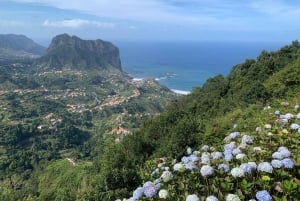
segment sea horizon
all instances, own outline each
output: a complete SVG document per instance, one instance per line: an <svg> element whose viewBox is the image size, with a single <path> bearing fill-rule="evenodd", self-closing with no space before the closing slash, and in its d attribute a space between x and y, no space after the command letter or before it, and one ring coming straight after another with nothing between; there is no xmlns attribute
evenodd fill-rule
<svg viewBox="0 0 300 201"><path fill-rule="evenodd" d="M208 41L204 42L200 42L182 41L178 42L148 41L131 41L129 42L118 42L115 44L119 47L123 70L130 76L137 79L152 78L177 93L186 94L192 91L196 87L201 87L208 78L221 74L225 76L229 73L233 66L242 63L247 59L256 59L263 50L270 51L275 51L286 45L292 43L276 42L225 42L212 42Z"/></svg>

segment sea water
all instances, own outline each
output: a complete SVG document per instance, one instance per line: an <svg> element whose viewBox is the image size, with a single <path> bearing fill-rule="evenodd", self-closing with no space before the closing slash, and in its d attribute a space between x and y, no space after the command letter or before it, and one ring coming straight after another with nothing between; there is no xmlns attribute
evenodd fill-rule
<svg viewBox="0 0 300 201"><path fill-rule="evenodd" d="M191 91L195 87L199 87L209 78L218 74L227 75L233 66L243 62L247 59L256 59L262 50L275 51L287 43L279 42L200 42L182 41L178 42L146 41L115 42L118 47L119 46L123 70L128 73L131 77L139 79L146 78L154 78L163 85L177 92L183 93Z"/></svg>

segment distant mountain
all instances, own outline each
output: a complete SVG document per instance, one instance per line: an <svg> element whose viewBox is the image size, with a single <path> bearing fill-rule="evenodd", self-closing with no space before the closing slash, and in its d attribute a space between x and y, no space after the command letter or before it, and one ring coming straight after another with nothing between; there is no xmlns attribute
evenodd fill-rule
<svg viewBox="0 0 300 201"><path fill-rule="evenodd" d="M53 39L47 51L47 54L42 57L36 63L44 69L54 69L58 70L67 69L75 70L92 69L109 69L113 68L121 71L121 63L119 55L119 49L109 42L103 41L99 39L97 40L83 40L76 36L71 36L67 34L62 34L53 38Z"/></svg>
<svg viewBox="0 0 300 201"><path fill-rule="evenodd" d="M11 59L30 58L34 58L38 57L42 55L46 52L46 48L34 42L34 41L27 37L23 35L7 34L0 34L0 58L3 59Z"/></svg>

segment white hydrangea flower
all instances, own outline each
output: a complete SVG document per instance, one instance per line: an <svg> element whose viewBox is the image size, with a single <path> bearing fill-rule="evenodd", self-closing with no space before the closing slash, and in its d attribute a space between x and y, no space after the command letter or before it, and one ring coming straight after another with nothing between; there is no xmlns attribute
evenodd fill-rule
<svg viewBox="0 0 300 201"><path fill-rule="evenodd" d="M236 159L240 160L244 158L245 156L246 158L246 154L242 153L236 155Z"/></svg>
<svg viewBox="0 0 300 201"><path fill-rule="evenodd" d="M240 167L236 167L231 170L231 175L236 178L237 177L244 177L245 173L244 173L243 169L239 168Z"/></svg>
<svg viewBox="0 0 300 201"><path fill-rule="evenodd" d="M167 199L169 196L169 194L167 190L165 189L161 189L159 192L159 198L163 199Z"/></svg>
<svg viewBox="0 0 300 201"><path fill-rule="evenodd" d="M209 195L206 199L206 201L219 201L218 198L212 195L210 197Z"/></svg>
<svg viewBox="0 0 300 201"><path fill-rule="evenodd" d="M191 194L193 195L189 195L186 197L186 201L200 201L199 197L195 194Z"/></svg>
<svg viewBox="0 0 300 201"><path fill-rule="evenodd" d="M204 177L209 176L213 174L213 168L209 165L205 165L203 166L202 166L200 171L202 176Z"/></svg>
<svg viewBox="0 0 300 201"><path fill-rule="evenodd" d="M265 124L264 127L266 129L271 129L272 128L271 124Z"/></svg>
<svg viewBox="0 0 300 201"><path fill-rule="evenodd" d="M192 150L189 146L187 149L187 153L188 155L192 154Z"/></svg>
<svg viewBox="0 0 300 201"><path fill-rule="evenodd" d="M241 201L239 197L237 196L239 195L232 194L228 194L226 197L226 201Z"/></svg>
<svg viewBox="0 0 300 201"><path fill-rule="evenodd" d="M173 166L173 170L175 171L184 172L185 170L185 168L183 164L181 163L177 163Z"/></svg>
<svg viewBox="0 0 300 201"><path fill-rule="evenodd" d="M163 182L167 182L171 180L173 178L173 174L169 171L164 171L161 176L161 180L162 178Z"/></svg>

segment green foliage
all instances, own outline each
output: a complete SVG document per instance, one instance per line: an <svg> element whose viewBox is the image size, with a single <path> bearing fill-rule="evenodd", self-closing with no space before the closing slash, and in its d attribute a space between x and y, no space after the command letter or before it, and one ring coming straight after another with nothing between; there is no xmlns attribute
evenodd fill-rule
<svg viewBox="0 0 300 201"><path fill-rule="evenodd" d="M274 96L279 97L290 96L298 92L299 92L300 76L300 61L299 59L294 62L286 66L285 68L278 72L274 74L265 82L265 86L268 91L268 93L272 94Z"/></svg>

